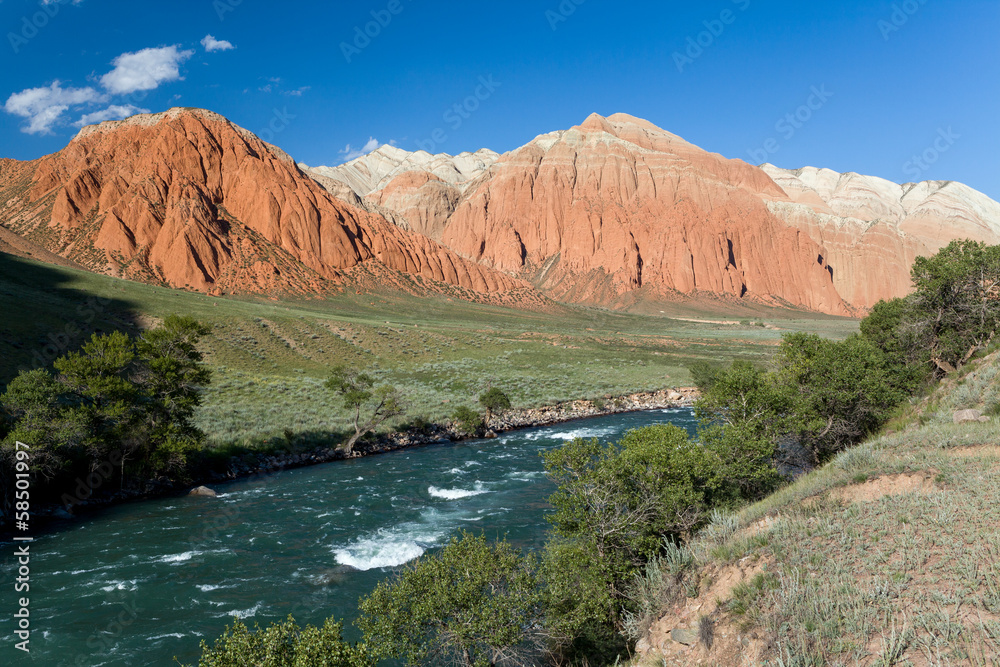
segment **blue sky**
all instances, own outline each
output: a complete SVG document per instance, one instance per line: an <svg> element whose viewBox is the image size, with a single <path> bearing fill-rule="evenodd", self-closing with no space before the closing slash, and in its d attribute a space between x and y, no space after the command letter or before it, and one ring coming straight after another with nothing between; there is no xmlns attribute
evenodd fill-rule
<svg viewBox="0 0 1000 667"><path fill-rule="evenodd" d="M595 0L481 3L398 0L266 3L261 0L0 0L0 156L29 160L64 147L81 123L143 110L159 111L175 106L201 106L219 112L311 165L334 164L380 143L452 153L487 147L503 152L524 144L539 134L576 125L594 111L606 115L620 111L642 117L709 150L756 163L765 159L787 169L808 165L877 175L898 182L928 179L959 180L1000 200L1000 4L994 0L905 0L808 3L758 0L709 0L701 2L618 2Z"/></svg>

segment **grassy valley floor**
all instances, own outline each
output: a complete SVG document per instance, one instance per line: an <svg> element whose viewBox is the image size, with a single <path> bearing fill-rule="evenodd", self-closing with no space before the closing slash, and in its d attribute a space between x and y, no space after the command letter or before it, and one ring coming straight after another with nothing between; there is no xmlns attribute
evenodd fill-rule
<svg viewBox="0 0 1000 667"><path fill-rule="evenodd" d="M337 363L366 368L382 381L399 386L409 403L408 415L390 426L418 417L431 421L446 421L460 404L476 408L476 396L489 385L504 388L517 408L689 385L687 367L692 361L768 360L786 331L815 331L839 339L858 329L854 320L783 310L698 302L667 305L652 316L552 304L546 312L521 311L442 298L416 297L398 293L345 294L329 299L225 298L155 287L0 254L0 309L15 314L0 325L1 374L5 383L21 368L77 348L92 332L119 329L135 332L172 313L191 315L212 328L203 342L204 356L214 375L196 420L214 445L265 447L292 439L304 448L338 441L348 427L347 415L323 383Z"/></svg>

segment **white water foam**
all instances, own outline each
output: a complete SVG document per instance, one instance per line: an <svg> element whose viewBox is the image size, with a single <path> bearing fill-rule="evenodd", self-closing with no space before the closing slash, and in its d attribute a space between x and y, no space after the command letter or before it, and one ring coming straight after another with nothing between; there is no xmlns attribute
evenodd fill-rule
<svg viewBox="0 0 1000 667"><path fill-rule="evenodd" d="M263 601L257 603L251 608L244 610L234 610L220 615L216 615L216 617L231 617L235 616L241 619L253 618L264 605Z"/></svg>
<svg viewBox="0 0 1000 667"><path fill-rule="evenodd" d="M188 561L195 555L201 553L196 551L188 551L183 553L163 556L155 560L166 563L172 563Z"/></svg>
<svg viewBox="0 0 1000 667"><path fill-rule="evenodd" d="M207 592L215 590L220 588L222 586L218 585L205 584L203 585L197 585L197 588L203 592Z"/></svg>
<svg viewBox="0 0 1000 667"><path fill-rule="evenodd" d="M349 546L333 550L338 563L349 566L357 570L362 571L399 566L419 557L425 552L425 548L417 544L417 539L405 535L381 533L372 537L359 539ZM435 540L438 536L434 536L430 539Z"/></svg>
<svg viewBox="0 0 1000 667"><path fill-rule="evenodd" d="M137 590L137 580L133 579L134 580L122 581L114 581L108 582L109 585L101 587L101 590L105 592L110 592L115 590L132 591Z"/></svg>
<svg viewBox="0 0 1000 667"><path fill-rule="evenodd" d="M428 492L431 497L441 499L450 500L454 500L481 495L489 492L481 482L477 481L473 489L440 489L434 486L428 487Z"/></svg>
<svg viewBox="0 0 1000 667"><path fill-rule="evenodd" d="M549 439L565 442L571 441L580 438L588 439L593 438L598 438L615 433L615 429L606 427L604 428L588 428L587 427L574 429L569 431L561 431L548 434Z"/></svg>

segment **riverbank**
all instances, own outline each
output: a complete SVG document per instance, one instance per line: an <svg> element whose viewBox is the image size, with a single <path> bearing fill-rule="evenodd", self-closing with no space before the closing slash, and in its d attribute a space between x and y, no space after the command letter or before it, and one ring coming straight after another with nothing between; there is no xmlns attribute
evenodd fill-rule
<svg viewBox="0 0 1000 667"><path fill-rule="evenodd" d="M150 480L143 489L119 491L94 497L100 485L89 485L83 480L77 488L64 495L61 503L39 507L32 516L39 521L71 519L78 515L127 502L176 495L185 495L193 488L254 477L264 477L283 471L347 459L356 459L407 448L448 443L483 437L495 437L502 433L589 418L649 410L690 407L698 396L696 388L684 387L591 400L581 399L548 406L509 410L491 417L483 432L472 436L463 433L451 424L430 424L400 432L381 433L358 443L349 455L333 446L316 448L308 451L293 451L262 454L254 458L232 457L224 470L216 470L182 483L171 480Z"/></svg>

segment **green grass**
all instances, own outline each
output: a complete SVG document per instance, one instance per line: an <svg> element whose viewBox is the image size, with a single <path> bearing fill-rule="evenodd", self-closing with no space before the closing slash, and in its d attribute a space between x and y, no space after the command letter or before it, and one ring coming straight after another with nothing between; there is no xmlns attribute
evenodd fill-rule
<svg viewBox="0 0 1000 667"><path fill-rule="evenodd" d="M923 426L914 421L906 431L877 436L736 515L735 522L724 516L697 536L689 546L704 574L727 568L755 568L759 572L734 586L712 618L718 628L752 638L765 648L760 665L1000 665L1000 458L995 447L1000 440L1000 425L994 422L955 425L936 418ZM1000 360L995 354L947 382L919 406L971 407L990 387ZM703 664L726 664L725 652L705 658ZM963 387L973 387L976 397L960 396Z"/></svg>
<svg viewBox="0 0 1000 667"><path fill-rule="evenodd" d="M582 398L595 398L690 384L687 365L696 360L725 361L740 358L765 364L786 331L817 331L838 339L856 330L856 321L775 309L739 307L750 325L692 322L666 316L733 321L737 317L718 313L721 304L690 303L664 305L664 313L628 314L590 308L553 305L547 312L529 312L438 297L415 297L399 293L363 294L347 293L336 297L279 301L262 298L223 298L147 285L0 255L0 309L18 314L0 325L1 375L4 383L71 325L85 331L138 330L171 313L191 315L212 328L202 347L215 376L196 421L214 443L247 445L286 438L286 429L312 443L346 430L346 416L322 385L331 366L342 363L370 369L379 379L402 387L410 407L407 418L446 419L460 404L476 408L475 397L489 384L503 388L518 408ZM76 348L86 336L77 334L61 352ZM88 323L90 310L99 310Z"/></svg>

